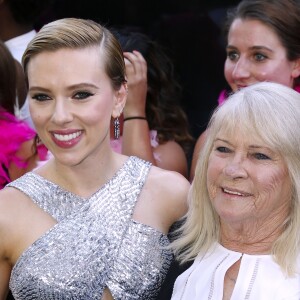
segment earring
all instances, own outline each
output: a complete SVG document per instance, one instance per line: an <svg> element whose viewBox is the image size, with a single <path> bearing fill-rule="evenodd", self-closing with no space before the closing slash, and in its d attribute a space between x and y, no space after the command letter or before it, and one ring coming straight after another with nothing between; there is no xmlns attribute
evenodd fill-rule
<svg viewBox="0 0 300 300"><path fill-rule="evenodd" d="M117 140L119 139L120 135L120 122L118 117L114 119L114 139Z"/></svg>

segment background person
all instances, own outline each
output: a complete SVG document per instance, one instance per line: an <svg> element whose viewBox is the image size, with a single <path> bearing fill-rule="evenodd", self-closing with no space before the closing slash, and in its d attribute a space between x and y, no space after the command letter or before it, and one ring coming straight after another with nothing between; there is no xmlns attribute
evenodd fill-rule
<svg viewBox="0 0 300 300"><path fill-rule="evenodd" d="M231 89L231 92L222 91L219 99L219 103L223 102L226 98L227 94L250 85L257 82L265 81L269 81L281 83L300 91L300 37L298 33L300 30L300 9L299 2L292 0L265 1L255 0L243 0L233 9L228 12L228 18L226 22L224 30L227 37L227 46L226 48L227 56L224 67L224 71L225 77ZM205 130L197 140L195 147L191 165L190 180L193 179L196 165L200 150L205 140L206 132Z"/></svg>
<svg viewBox="0 0 300 300"><path fill-rule="evenodd" d="M23 72L19 73L20 64L13 58L10 52L2 41L0 41L0 189L2 189L6 184L22 175L37 166L39 159L37 148L35 142L36 132L24 122L17 119L14 115L14 108L18 84L18 82L23 80L25 84L25 80Z"/></svg>
<svg viewBox="0 0 300 300"><path fill-rule="evenodd" d="M169 170L177 171L187 177L189 168L188 161L194 142L189 130L189 125L187 117L180 105L181 95L181 87L177 79L173 64L162 46L141 32L135 31L129 27L124 27L114 32L124 51L128 89L128 95L122 118L120 118L121 124L121 138L112 142L114 149L127 155L135 155L147 160L160 167Z"/></svg>
<svg viewBox="0 0 300 300"><path fill-rule="evenodd" d="M28 44L37 32L38 28L37 24L39 20L53 2L53 0L29 0L25 1L21 0L2 0L0 3L0 39L5 42L6 45L16 60L21 63L22 56ZM24 97L24 93L26 93L26 88L22 80L19 84L19 92L17 96L14 114L20 119L25 121L33 128L34 128L29 111L28 103Z"/></svg>

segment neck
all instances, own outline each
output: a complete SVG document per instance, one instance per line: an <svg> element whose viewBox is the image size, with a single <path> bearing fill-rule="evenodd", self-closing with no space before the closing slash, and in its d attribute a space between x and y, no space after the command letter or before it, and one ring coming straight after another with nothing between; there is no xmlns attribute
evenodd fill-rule
<svg viewBox="0 0 300 300"><path fill-rule="evenodd" d="M48 162L45 166L40 168L38 173L47 179L65 189L79 196L84 198L88 197L94 193L114 175L124 162L126 157L116 154L111 151L104 156L100 157L91 157L76 165L71 165L61 164L58 160L54 159Z"/></svg>
<svg viewBox="0 0 300 300"><path fill-rule="evenodd" d="M243 224L243 225L233 227L232 225L221 223L221 237L220 241L222 245L228 249L239 252L249 254L270 254L274 243L282 233L284 229L283 227L285 223L286 217L282 218L270 218L268 222L259 223L248 225Z"/></svg>

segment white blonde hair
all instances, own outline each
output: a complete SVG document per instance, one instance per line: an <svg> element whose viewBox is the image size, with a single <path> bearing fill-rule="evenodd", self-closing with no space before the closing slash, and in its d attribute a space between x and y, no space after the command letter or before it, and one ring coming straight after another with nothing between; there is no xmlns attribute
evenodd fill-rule
<svg viewBox="0 0 300 300"><path fill-rule="evenodd" d="M199 253L203 254L211 247L214 242L219 241L220 231L219 217L212 206L207 189L207 175L208 161L216 135L222 129L233 132L237 128L246 134L254 134L267 144L284 158L293 187L290 213L283 226L284 230L272 246L272 255L287 275L295 272L296 259L300 251L300 165L300 94L292 89L277 83L262 82L250 86L234 93L220 106L216 109L209 123L207 137L203 148L199 155L194 178L189 195L189 209L184 219L184 223L177 233L179 237L171 244L177 257L182 263L194 259Z"/></svg>

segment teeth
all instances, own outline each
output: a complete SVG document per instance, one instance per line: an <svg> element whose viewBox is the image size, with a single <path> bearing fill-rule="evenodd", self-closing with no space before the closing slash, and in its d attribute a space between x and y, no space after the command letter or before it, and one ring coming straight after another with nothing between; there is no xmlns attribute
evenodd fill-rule
<svg viewBox="0 0 300 300"><path fill-rule="evenodd" d="M81 132L79 130L78 132L70 134L63 135L59 134L54 134L54 136L57 140L62 141L69 141L79 136L80 134L81 136Z"/></svg>
<svg viewBox="0 0 300 300"><path fill-rule="evenodd" d="M243 196L244 195L238 192L232 191L225 189L224 188L224 192L235 195Z"/></svg>

